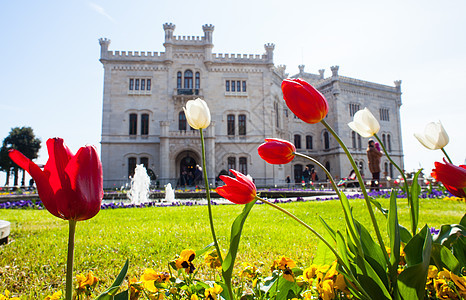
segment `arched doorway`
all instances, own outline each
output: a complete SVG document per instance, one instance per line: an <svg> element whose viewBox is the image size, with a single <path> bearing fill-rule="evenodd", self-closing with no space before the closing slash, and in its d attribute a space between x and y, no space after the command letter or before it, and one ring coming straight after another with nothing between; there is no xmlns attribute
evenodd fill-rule
<svg viewBox="0 0 466 300"><path fill-rule="evenodd" d="M197 155L190 151L183 151L179 156L179 171L178 186L191 186L195 185L195 177L196 167L198 164L196 159Z"/></svg>

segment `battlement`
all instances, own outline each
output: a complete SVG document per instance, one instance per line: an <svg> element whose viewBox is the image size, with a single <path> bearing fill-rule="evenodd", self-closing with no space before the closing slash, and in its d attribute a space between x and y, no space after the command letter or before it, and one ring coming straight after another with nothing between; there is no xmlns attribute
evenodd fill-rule
<svg viewBox="0 0 466 300"><path fill-rule="evenodd" d="M161 61L165 58L165 53L163 52L139 51L108 51L107 54L106 59L116 59L129 60L127 59L134 60L150 60Z"/></svg>
<svg viewBox="0 0 466 300"><path fill-rule="evenodd" d="M257 54L238 54L218 53L214 53L212 54L213 58L213 62L220 62L241 63L247 63L245 62L254 63L263 63L267 62L267 57L265 54L261 55Z"/></svg>

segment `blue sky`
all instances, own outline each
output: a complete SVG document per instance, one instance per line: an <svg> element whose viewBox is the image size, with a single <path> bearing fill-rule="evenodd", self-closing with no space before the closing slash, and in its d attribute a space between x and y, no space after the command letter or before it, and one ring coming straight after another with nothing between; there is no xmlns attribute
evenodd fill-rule
<svg viewBox="0 0 466 300"><path fill-rule="evenodd" d="M421 167L431 170L434 161L443 159L441 152L424 149L413 137L413 132L420 132L428 122L441 120L450 137L450 144L445 148L456 164L464 164L466 147L464 113L466 93L466 40L463 35L466 28L465 1L332 1L236 1L232 2L207 1L3 1L0 7L1 46L0 99L0 139L6 137L12 127L30 126L43 143L38 162L43 163L47 160L45 141L50 137L61 136L74 152L85 144L96 145L100 152L103 76L98 39L103 36L112 39L110 50L141 51L164 51L162 23L169 22L176 24L175 35L202 35L201 25L208 23L215 25L214 38L214 53L241 53L262 54L264 43L275 42L275 64L285 64L290 75L297 73L299 64L307 65L305 71L317 73L317 69L326 69L326 75L331 74L329 66L340 65L340 75L391 85L394 80L402 79L402 127L406 169L411 170ZM4 184L4 174L0 173L0 185Z"/></svg>

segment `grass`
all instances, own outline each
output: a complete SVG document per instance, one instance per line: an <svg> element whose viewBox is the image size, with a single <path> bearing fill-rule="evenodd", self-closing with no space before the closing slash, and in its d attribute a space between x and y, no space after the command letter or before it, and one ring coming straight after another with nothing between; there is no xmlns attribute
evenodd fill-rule
<svg viewBox="0 0 466 300"><path fill-rule="evenodd" d="M189 248L198 250L211 243L211 234L208 225L207 208L203 206L191 207L159 207L103 210L97 216L90 220L78 222L76 237L75 264L75 273L87 273L90 269L101 280L97 290L102 291L110 285L127 258L131 261L129 275L139 277L146 267L161 271L167 271L167 263L184 249ZM9 289L13 295L20 295L25 299L42 299L46 295L64 288L68 223L53 216L44 210L0 210L0 218L12 222L10 244L0 247L0 290ZM301 266L307 266L312 262L332 261L333 257L315 237L301 226L283 214L265 205L256 205L246 222L237 260L238 266L242 262L249 262L262 267L263 272L267 273L272 261L282 255L292 258ZM323 202L301 202L282 204L282 206L306 222L319 232L327 236L318 219L319 215L335 229L343 229L344 219L339 201L325 201ZM442 224L458 223L465 210L465 203L438 199L425 199L421 200L419 228L426 224L438 228ZM241 212L242 206L235 205L213 206L215 224L220 246L226 253L230 227L235 217ZM351 200L355 217L371 231L372 226L363 200ZM405 199L400 199L399 203L400 223L409 228L408 206ZM386 222L381 213L377 214L382 236L386 238ZM381 199L382 206L388 207L388 200ZM195 264L203 262L197 258Z"/></svg>

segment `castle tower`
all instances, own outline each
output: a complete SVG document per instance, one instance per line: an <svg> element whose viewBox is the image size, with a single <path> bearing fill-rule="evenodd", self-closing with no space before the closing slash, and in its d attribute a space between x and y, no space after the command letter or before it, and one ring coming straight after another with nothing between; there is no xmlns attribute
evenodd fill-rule
<svg viewBox="0 0 466 300"><path fill-rule="evenodd" d="M269 63L273 64L273 53L275 46L273 43L268 43L264 45L264 47L266 51L266 56Z"/></svg>
<svg viewBox="0 0 466 300"><path fill-rule="evenodd" d="M99 43L101 47L101 59L107 57L109 45L111 42L111 40L106 38L100 38L99 41Z"/></svg>
<svg viewBox="0 0 466 300"><path fill-rule="evenodd" d="M304 73L304 71L305 65L298 65L299 71L299 76L302 77L303 77Z"/></svg>
<svg viewBox="0 0 466 300"><path fill-rule="evenodd" d="M163 44L165 48L165 53L166 61L172 61L172 57L173 39L173 33L175 29L175 25L171 23L166 23L162 25L165 32L165 43Z"/></svg>
<svg viewBox="0 0 466 300"><path fill-rule="evenodd" d="M212 56L213 40L213 36L214 26L211 24L206 24L202 26L202 28L204 32L204 41L205 45L204 46L204 50L205 62L209 64L212 62Z"/></svg>

